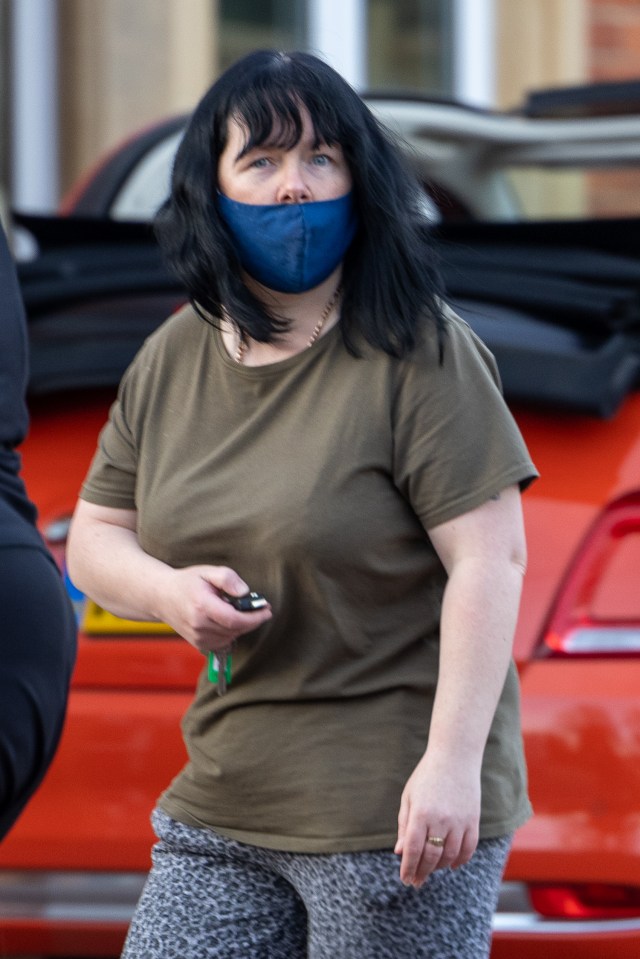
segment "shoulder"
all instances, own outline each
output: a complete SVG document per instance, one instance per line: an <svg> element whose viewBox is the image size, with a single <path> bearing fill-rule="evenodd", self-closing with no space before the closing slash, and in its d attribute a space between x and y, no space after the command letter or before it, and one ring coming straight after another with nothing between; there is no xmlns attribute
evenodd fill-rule
<svg viewBox="0 0 640 959"><path fill-rule="evenodd" d="M449 304L443 301L441 301L441 308L445 329L449 335L457 342L463 344L465 348L471 348L484 356L491 357L491 353L486 345L465 320L461 318Z"/></svg>
<svg viewBox="0 0 640 959"><path fill-rule="evenodd" d="M123 408L132 411L137 408L144 410L149 403L153 404L155 396L161 403L170 391L180 391L186 389L192 377L197 357L207 349L207 336L211 342L213 329L195 311L190 305L185 305L163 322L145 341L125 372L119 385L118 398Z"/></svg>
<svg viewBox="0 0 640 959"><path fill-rule="evenodd" d="M163 322L146 340L141 351L145 351L151 354L156 353L161 353L173 347L177 342L188 343L200 340L206 332L209 327L190 304L185 304L178 309Z"/></svg>
<svg viewBox="0 0 640 959"><path fill-rule="evenodd" d="M125 379L141 375L143 371L150 372L159 367L169 367L178 369L189 364L192 351L198 349L211 331L211 327L199 316L189 303L181 307L148 336L139 350L125 374Z"/></svg>
<svg viewBox="0 0 640 959"><path fill-rule="evenodd" d="M501 393L501 384L497 364L491 351L464 320L459 317L449 305L443 302L441 306L442 324L440 331L433 319L427 315L416 327L416 345L409 355L399 362L399 379L405 383L415 383L423 392L446 393L452 389L464 388L465 393L472 393L479 385Z"/></svg>

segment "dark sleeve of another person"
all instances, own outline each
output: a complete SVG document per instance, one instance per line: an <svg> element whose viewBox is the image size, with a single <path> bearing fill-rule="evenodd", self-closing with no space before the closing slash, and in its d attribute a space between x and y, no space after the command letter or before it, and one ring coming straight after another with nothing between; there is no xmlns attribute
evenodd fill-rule
<svg viewBox="0 0 640 959"><path fill-rule="evenodd" d="M15 448L25 436L28 423L25 396L28 369L26 325L16 273L4 234L0 227L0 840L5 836L40 783L55 753L63 726L70 680L76 653L76 629L73 611L57 568L36 527L36 511L27 494L19 474L20 460Z"/></svg>

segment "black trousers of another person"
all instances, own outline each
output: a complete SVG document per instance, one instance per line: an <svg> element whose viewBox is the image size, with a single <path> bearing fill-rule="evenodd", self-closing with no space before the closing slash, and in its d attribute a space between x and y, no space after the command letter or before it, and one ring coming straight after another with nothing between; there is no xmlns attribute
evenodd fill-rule
<svg viewBox="0 0 640 959"><path fill-rule="evenodd" d="M0 840L5 836L40 783L57 748L65 715L68 689L76 653L76 630L74 613L55 562L42 545L4 545L0 541ZM16 515L16 527L25 521Z"/></svg>
<svg viewBox="0 0 640 959"><path fill-rule="evenodd" d="M0 840L4 837L41 781L58 744L65 715L67 694L76 653L76 633L73 609L65 591L60 574L37 529L35 506L30 500L20 475L22 465L17 450L25 437L29 423L26 396L28 377L28 346L27 325L15 266L3 230L0 224Z"/></svg>

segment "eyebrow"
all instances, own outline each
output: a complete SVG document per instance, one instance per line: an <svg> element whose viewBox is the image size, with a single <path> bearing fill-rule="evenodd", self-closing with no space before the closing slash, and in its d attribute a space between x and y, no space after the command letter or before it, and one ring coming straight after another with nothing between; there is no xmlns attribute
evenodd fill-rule
<svg viewBox="0 0 640 959"><path fill-rule="evenodd" d="M246 140L244 145L234 158L234 163L238 162L248 154L255 150L274 148L281 148L287 151L292 149L302 140L302 136L296 141L292 143L288 147L286 138L278 138L274 136L272 131L268 137L260 142L251 142L251 139ZM315 131L315 135L312 143L311 148L315 150L322 146L330 148L336 146L336 142L332 143L327 141Z"/></svg>

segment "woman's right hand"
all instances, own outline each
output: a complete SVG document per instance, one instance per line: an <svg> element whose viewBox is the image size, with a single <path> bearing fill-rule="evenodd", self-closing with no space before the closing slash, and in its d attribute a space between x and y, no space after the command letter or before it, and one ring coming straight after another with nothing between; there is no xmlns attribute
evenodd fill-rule
<svg viewBox="0 0 640 959"><path fill-rule="evenodd" d="M228 566L198 565L176 569L151 556L142 549L138 540L136 511L101 506L80 500L76 507L67 544L67 562L71 577L76 586L107 610L122 618L165 622L202 653L224 649L237 637L253 630L268 620L273 615L269 606L254 612L239 612L222 597L224 593L234 596L246 594L250 587Z"/></svg>
<svg viewBox="0 0 640 959"><path fill-rule="evenodd" d="M249 587L231 568L218 566L200 565L177 569L172 569L162 576L157 602L159 618L168 624L181 636L201 652L216 651L227 647L239 636L254 630L272 617L272 611L270 605L253 612L239 612L222 595L242 596L249 591Z"/></svg>

